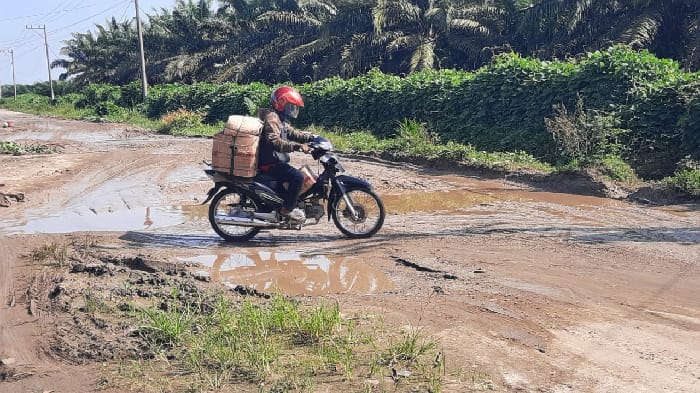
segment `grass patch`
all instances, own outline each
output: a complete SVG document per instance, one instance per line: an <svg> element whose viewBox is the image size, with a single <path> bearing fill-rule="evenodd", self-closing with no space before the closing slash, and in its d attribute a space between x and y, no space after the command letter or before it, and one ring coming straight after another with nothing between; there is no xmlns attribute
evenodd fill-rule
<svg viewBox="0 0 700 393"><path fill-rule="evenodd" d="M49 146L40 144L18 144L14 142L0 142L0 154L22 155L25 154L50 154L55 152L55 149Z"/></svg>
<svg viewBox="0 0 700 393"><path fill-rule="evenodd" d="M54 264L58 266L63 266L67 263L68 257L68 246L64 244L60 244L55 242L51 242L40 247L33 249L30 255L31 259L34 261L42 263Z"/></svg>
<svg viewBox="0 0 700 393"><path fill-rule="evenodd" d="M76 108L72 100L60 98L52 102L49 97L36 94L22 94L17 96L17 100L6 98L0 100L0 107L10 110L27 113L43 115L50 115L74 119L82 119L87 116L88 110Z"/></svg>
<svg viewBox="0 0 700 393"><path fill-rule="evenodd" d="M81 96L72 94L60 97L53 101L48 97L35 94L23 94L18 96L16 100L4 98L0 100L0 107L19 112L60 117L70 119L83 120L95 122L106 122L125 123L147 129L156 130L160 127L159 121L149 119L137 109L128 109L120 107L113 103L109 102L102 103L92 106L79 108L75 105Z"/></svg>
<svg viewBox="0 0 700 393"><path fill-rule="evenodd" d="M409 120L405 121L399 124L393 137L386 139L379 139L367 131L347 132L340 130L326 130L318 128L312 128L313 132L330 138L337 150L348 153L373 154L389 153L400 160L412 160L452 162L487 169L512 171L517 170L535 170L549 173L554 171L554 167L538 160L525 152L491 152L479 151L470 145L466 145L450 141L443 143L421 123Z"/></svg>
<svg viewBox="0 0 700 393"><path fill-rule="evenodd" d="M437 354L435 342L416 329L405 332L388 332L375 324L358 325L355 320L343 319L339 304L325 301L312 305L304 305L297 300L280 295L274 295L269 299L251 299L235 302L221 294L193 298L174 293L173 298L150 307L138 309L132 318L138 318L141 325L139 332L156 357L149 361L122 362L116 384L125 387L138 387L139 391L158 391L166 373L168 390L177 391L259 391L264 392L315 391L322 387L333 386L332 391L356 391L370 379L375 382L366 391L440 391L444 369L434 364Z"/></svg>

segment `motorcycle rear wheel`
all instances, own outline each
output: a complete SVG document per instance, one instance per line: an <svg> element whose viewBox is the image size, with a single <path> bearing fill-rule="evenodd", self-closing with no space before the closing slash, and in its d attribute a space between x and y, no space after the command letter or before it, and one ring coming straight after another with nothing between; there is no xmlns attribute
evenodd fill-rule
<svg viewBox="0 0 700 393"><path fill-rule="evenodd" d="M209 211L209 220L212 227L216 233L226 241L231 242L247 241L260 232L259 228L234 225L225 219L238 215L241 216L254 213L258 208L251 199L247 198L237 190L233 189L225 189L214 196L210 204Z"/></svg>
<svg viewBox="0 0 700 393"><path fill-rule="evenodd" d="M345 199L341 196L336 199L332 204L331 217L335 225L342 233L351 238L368 238L377 233L382 226L385 218L385 210L382 202L378 195L373 191L368 189L356 189L346 193L347 197L352 205L357 215L353 216L351 211Z"/></svg>

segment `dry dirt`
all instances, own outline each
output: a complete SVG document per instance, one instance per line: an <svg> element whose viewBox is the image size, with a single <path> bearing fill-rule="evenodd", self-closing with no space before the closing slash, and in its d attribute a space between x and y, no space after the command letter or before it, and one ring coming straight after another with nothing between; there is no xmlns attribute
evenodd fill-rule
<svg viewBox="0 0 700 393"><path fill-rule="evenodd" d="M389 213L381 231L369 240L348 240L326 219L299 232L277 231L263 232L247 244L226 244L214 235L199 204L209 187L201 162L209 157L211 140L152 135L127 126L60 120L0 110L0 120L13 119L15 127L0 129L0 141L49 145L55 154L0 156L0 192L8 197L0 211L0 360L0 392L91 392L103 385L106 378L100 362L119 351L138 352L139 348L119 347L119 331L103 343L71 336L81 326L62 312L78 305L66 303L79 272L91 271L80 279L106 286L124 273L142 292L155 291L159 284L138 275L161 263L163 275L176 276L189 269L202 270L212 278L210 286L254 285L261 292L270 281L286 291L312 299L323 297L339 300L344 310L381 313L387 325L419 327L440 343L449 371L442 391L603 392L700 392L700 210L697 205L641 205L626 201L563 192L567 186L560 183L557 194L514 181L512 177L484 178L466 172L441 170L360 157L344 157L348 173L368 179L383 197ZM56 276L41 270L27 255L48 244L82 244L92 245L88 264ZM304 255L324 255L324 264L343 268L310 269ZM244 270L225 267L241 255L249 262ZM308 163L308 156L296 155L294 163Z"/></svg>

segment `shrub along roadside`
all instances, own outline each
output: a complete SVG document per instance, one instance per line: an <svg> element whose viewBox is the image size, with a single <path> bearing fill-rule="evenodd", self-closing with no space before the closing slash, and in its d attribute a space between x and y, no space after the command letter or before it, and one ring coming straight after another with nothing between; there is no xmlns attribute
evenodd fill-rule
<svg viewBox="0 0 700 393"><path fill-rule="evenodd" d="M674 176L679 162L686 157L700 161L700 73L685 73L674 62L657 58L647 52L618 46L577 59L551 62L522 58L514 54L500 56L491 64L473 73L448 70L421 72L402 78L373 71L364 76L347 80L333 78L299 86L307 104L295 125L336 131L343 136L357 130L364 130L357 139L367 138L366 133L375 137L378 151L386 151L398 158L424 157L472 162L483 152L502 152L504 163L512 159L537 162L556 168L604 168L606 173L618 173L623 166L634 175L646 180L658 180ZM70 94L58 100L56 108L85 107L71 110L80 118L150 123L149 128L180 135L210 135L218 131L228 114L254 114L259 107L268 105L270 87L262 84L238 85L234 83L154 86L145 102L139 100L139 85L134 83L121 87L93 85L82 94ZM418 124L431 132L428 140L412 139L409 124ZM693 191L692 175L674 186ZM12 107L12 101L4 100L3 105Z"/></svg>
<svg viewBox="0 0 700 393"><path fill-rule="evenodd" d="M326 129L316 126L310 127L315 133L329 137L340 152L387 156L393 159L422 163L443 164L451 162L463 166L496 171L510 171L536 172L546 174L554 174L558 172L574 172L592 170L614 182L620 182L632 189L641 182L631 167L619 155L607 154L574 159L562 165L555 166L542 162L525 152L490 152L478 150L472 146L450 141L442 143L436 133L431 133L425 124L409 120L405 120L395 125L394 137L381 139L367 131L348 132L342 129ZM159 121L149 120L136 110L120 110L116 115L112 114L98 119L106 121L124 122L153 130L158 132L189 136L210 136L222 130L223 124L212 125L200 124L203 116L182 109L165 116ZM64 117L93 120L97 119L94 114L84 110L76 111L70 104L60 103L49 105L46 97L22 95L14 105L4 104L6 108L30 113L45 114L51 113ZM695 197L700 195L700 170L691 167L680 170L656 183L655 187L666 188ZM3 153L17 153L18 146L8 146ZM45 151L30 151L34 153L45 153Z"/></svg>
<svg viewBox="0 0 700 393"><path fill-rule="evenodd" d="M607 50L589 53L579 58L562 61L543 61L507 54L496 57L492 63L473 73L450 70L417 72L406 77L387 75L375 70L363 76L346 80L333 78L297 86L305 98L306 106L295 123L303 128L313 125L329 129L364 130L382 139L395 136L396 125L408 118L425 125L445 143L450 141L471 146L482 151L522 151L550 164L559 165L571 159L560 148L547 127L546 121L564 112L575 113L582 101L583 112L594 120L616 122L615 128L626 131L617 135L618 153L644 179L658 179L673 174L677 163L686 155L700 160L700 73L686 73L673 61L657 58L646 51L635 51L625 46L616 46ZM103 105L96 110L98 116L107 116L118 109L103 102L112 102L119 107L139 110L152 120L182 109L201 114L204 125L220 124L231 114L254 114L259 107L268 105L271 86L255 83L249 85L200 83L189 85L174 84L153 86L146 101L141 103L136 82L122 87L95 85L88 88L76 105Z"/></svg>

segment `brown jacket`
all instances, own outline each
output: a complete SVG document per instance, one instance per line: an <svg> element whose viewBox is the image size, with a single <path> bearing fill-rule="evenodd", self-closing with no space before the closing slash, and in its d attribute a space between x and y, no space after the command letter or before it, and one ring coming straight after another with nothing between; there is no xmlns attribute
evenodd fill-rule
<svg viewBox="0 0 700 393"><path fill-rule="evenodd" d="M264 123L261 135L258 165L260 167L281 162L289 163L290 158L288 153L300 150L301 144L313 140L313 134L294 129L290 124L282 119L276 111L269 109L265 109L260 111L260 118Z"/></svg>

